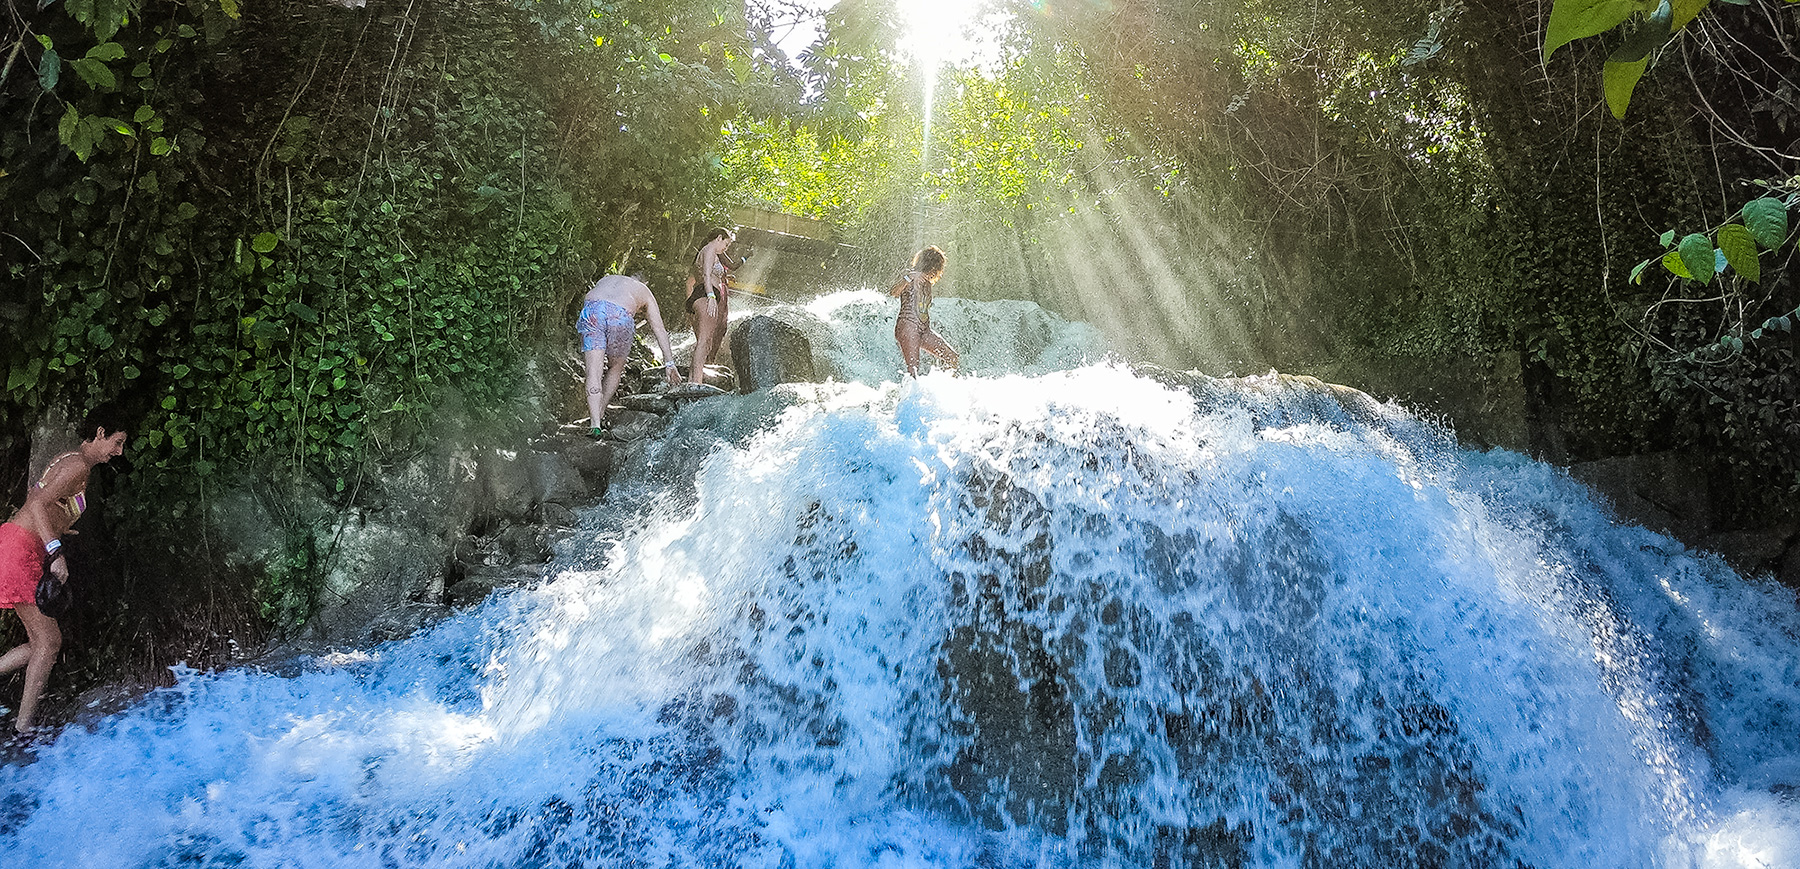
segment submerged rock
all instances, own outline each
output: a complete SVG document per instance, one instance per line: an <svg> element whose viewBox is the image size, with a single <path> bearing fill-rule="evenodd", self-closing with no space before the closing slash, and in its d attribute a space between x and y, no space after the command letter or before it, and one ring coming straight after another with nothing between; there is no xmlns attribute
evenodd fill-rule
<svg viewBox="0 0 1800 869"><path fill-rule="evenodd" d="M664 397L673 400L688 400L727 394L726 390L709 384L698 384L685 383L670 388L664 393Z"/></svg>
<svg viewBox="0 0 1800 869"><path fill-rule="evenodd" d="M623 410L612 417L609 432L609 436L617 440L634 441L657 435L666 427L666 420L662 415L643 411Z"/></svg>
<svg viewBox="0 0 1800 869"><path fill-rule="evenodd" d="M619 406L630 410L661 414L672 413L674 408L672 400L660 394L654 393L641 393L628 395L619 398Z"/></svg>

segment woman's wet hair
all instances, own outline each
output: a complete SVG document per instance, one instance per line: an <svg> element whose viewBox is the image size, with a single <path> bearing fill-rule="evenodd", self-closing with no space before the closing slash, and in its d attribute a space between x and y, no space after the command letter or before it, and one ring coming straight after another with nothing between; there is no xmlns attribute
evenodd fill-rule
<svg viewBox="0 0 1800 869"><path fill-rule="evenodd" d="M721 227L714 227L702 243L703 246L721 238L735 238L729 229Z"/></svg>
<svg viewBox="0 0 1800 869"><path fill-rule="evenodd" d="M947 258L942 250L934 245L921 250L915 257L912 264L913 269L929 276L935 277L943 273Z"/></svg>
<svg viewBox="0 0 1800 869"><path fill-rule="evenodd" d="M110 436L118 432L130 430L130 422L123 407L117 402L108 401L95 406L89 410L82 422L79 436L83 442L94 440L98 431L104 430L106 436Z"/></svg>

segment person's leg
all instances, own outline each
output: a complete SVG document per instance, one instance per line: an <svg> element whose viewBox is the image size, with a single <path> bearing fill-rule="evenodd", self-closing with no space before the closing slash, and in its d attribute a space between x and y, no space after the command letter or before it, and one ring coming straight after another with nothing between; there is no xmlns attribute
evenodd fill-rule
<svg viewBox="0 0 1800 869"><path fill-rule="evenodd" d="M702 298L695 305L696 326L695 331L696 339L693 359L689 374L689 382L695 384L704 383L705 367L716 350L718 326L718 300Z"/></svg>
<svg viewBox="0 0 1800 869"><path fill-rule="evenodd" d="M894 334L902 356L907 373L915 378L918 374L918 367L920 344L920 330L917 324L906 320L898 320L896 324Z"/></svg>
<svg viewBox="0 0 1800 869"><path fill-rule="evenodd" d="M703 379L705 366L711 364L718 352L720 340L723 329L722 303L715 299L706 299L699 303L704 310L703 321L707 335L705 351L701 356L699 365Z"/></svg>
<svg viewBox="0 0 1800 869"><path fill-rule="evenodd" d="M30 657L31 647L29 640L21 644L8 651L4 655L0 655L0 675L8 674L23 668L27 663Z"/></svg>
<svg viewBox="0 0 1800 869"><path fill-rule="evenodd" d="M606 349L602 346L596 345L589 349L584 350L587 401L590 412L590 426L595 429L603 428L606 389L604 385L607 378L606 363Z"/></svg>
<svg viewBox="0 0 1800 869"><path fill-rule="evenodd" d="M623 355L609 357L604 364L607 368L604 379L603 391L600 397L600 403L602 408L608 405L616 392L626 368L627 357Z"/></svg>
<svg viewBox="0 0 1800 869"><path fill-rule="evenodd" d="M49 673L57 659L62 639L57 621L41 613L35 605L20 603L14 607L26 629L29 654L25 666L25 682L15 727L16 732L25 733L35 729L34 719L39 700L47 684ZM10 660L19 651L15 648L0 661Z"/></svg>
<svg viewBox="0 0 1800 869"><path fill-rule="evenodd" d="M920 330L919 337L920 346L938 358L946 367L954 370L958 368L959 356L956 352L944 339L928 328ZM915 349L915 360L917 351Z"/></svg>

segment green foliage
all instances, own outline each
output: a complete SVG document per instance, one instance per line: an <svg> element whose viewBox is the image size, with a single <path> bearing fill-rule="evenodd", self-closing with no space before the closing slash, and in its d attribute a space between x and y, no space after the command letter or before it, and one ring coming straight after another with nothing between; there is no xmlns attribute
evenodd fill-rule
<svg viewBox="0 0 1800 869"><path fill-rule="evenodd" d="M429 443L437 409L449 403L500 420L513 414L525 355L566 349L569 260L657 256L661 231L717 209L723 122L779 100L793 84L758 68L740 20L707 0L613 4L445 2L363 14L325 4L273 13L227 1L161 5L148 21L135 1L79 0L49 7L28 20L39 74L5 79L0 111L0 268L20 292L20 309L0 308L0 425L17 433L53 405L79 409L122 396L143 412L133 427L122 520L139 562L164 564L174 582L159 606L209 599L205 579L179 570L213 493L251 478L279 488L271 503L316 484L343 506L374 496L366 480ZM309 519L282 519L287 553L265 566L248 601L271 623L285 628L310 615L330 552L316 552ZM671 261L686 253L687 236L670 234ZM146 612L107 627L129 634Z"/></svg>
<svg viewBox="0 0 1800 869"><path fill-rule="evenodd" d="M1718 248L1731 268L1746 280L1752 282L1759 282L1761 278L1760 262L1755 240L1749 230L1738 224L1728 224L1718 229Z"/></svg>
<svg viewBox="0 0 1800 869"><path fill-rule="evenodd" d="M1603 84L1608 107L1616 118L1624 118L1634 91L1651 60L1652 53L1683 28L1709 4L1707 0L1555 0L1545 32L1543 55L1546 64L1558 48L1576 40L1599 35L1617 28L1622 31L1622 41L1607 60L1603 72Z"/></svg>
<svg viewBox="0 0 1800 869"><path fill-rule="evenodd" d="M1558 0L1553 5L1544 40L1543 54L1546 64L1557 49L1575 40L1597 35L1624 23L1636 12L1643 10L1646 4L1641 0Z"/></svg>
<svg viewBox="0 0 1800 869"><path fill-rule="evenodd" d="M1603 85L1608 106L1615 118L1624 119L1634 91L1656 51L1689 24L1710 4L1710 0L1555 0L1544 34L1543 57L1546 64L1557 49L1574 41L1616 30L1621 33L1621 40L1603 68ZM1749 0L1721 0L1731 5L1749 5Z"/></svg>
<svg viewBox="0 0 1800 869"><path fill-rule="evenodd" d="M1633 92L1647 69L1649 62L1648 58L1637 58L1632 60L1623 61L1610 59L1605 62L1603 74L1603 86L1608 107L1615 118L1624 118Z"/></svg>
<svg viewBox="0 0 1800 869"><path fill-rule="evenodd" d="M1780 198L1767 196L1750 201L1743 206L1741 214L1745 226L1752 237L1765 248L1776 250L1787 237L1788 223L1787 211L1795 200L1800 198L1800 192L1789 196L1786 201Z"/></svg>
<svg viewBox="0 0 1800 869"><path fill-rule="evenodd" d="M1643 283L1646 268L1651 262L1659 260L1666 270L1680 278L1709 285L1717 272L1728 266L1747 282L1760 283L1762 275L1760 246L1778 255L1787 237L1787 213L1790 200L1800 201L1800 192L1786 198L1766 196L1747 202L1738 213L1744 222L1723 224L1714 231L1718 247L1706 233L1691 233L1683 237L1675 248L1641 263L1632 270L1632 283ZM1671 230L1662 234L1661 241L1665 248L1670 246L1675 233Z"/></svg>

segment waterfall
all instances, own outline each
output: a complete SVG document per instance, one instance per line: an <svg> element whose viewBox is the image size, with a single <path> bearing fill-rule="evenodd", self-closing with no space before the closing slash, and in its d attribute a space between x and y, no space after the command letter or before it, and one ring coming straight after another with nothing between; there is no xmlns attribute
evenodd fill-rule
<svg viewBox="0 0 1800 869"><path fill-rule="evenodd" d="M1800 866L1800 622L1792 592L1643 529L1618 525L1564 472L1513 453L1461 451L1448 433L1398 407L1302 378L1209 379L1102 360L1094 332L1025 304L941 300L933 315L965 357L965 372L894 382L899 360L876 296L863 291L816 301L843 381L782 387L784 408L749 436L720 442L680 498L626 493L590 513L541 586L504 592L405 641L304 660L287 672L178 673L178 684L39 750L35 763L0 768L0 864L9 866L604 867L1697 867Z"/></svg>

